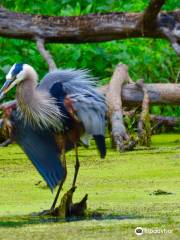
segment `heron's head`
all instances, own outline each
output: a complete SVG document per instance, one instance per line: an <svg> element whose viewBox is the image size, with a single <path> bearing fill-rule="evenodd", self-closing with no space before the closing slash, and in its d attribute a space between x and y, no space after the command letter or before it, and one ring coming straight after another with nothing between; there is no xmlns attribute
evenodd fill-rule
<svg viewBox="0 0 180 240"><path fill-rule="evenodd" d="M35 71L30 65L21 63L17 63L13 65L6 76L6 80L4 84L0 90L0 99L2 99L8 91L10 91L14 86L18 85L28 78L31 75L37 77L37 75Z"/></svg>

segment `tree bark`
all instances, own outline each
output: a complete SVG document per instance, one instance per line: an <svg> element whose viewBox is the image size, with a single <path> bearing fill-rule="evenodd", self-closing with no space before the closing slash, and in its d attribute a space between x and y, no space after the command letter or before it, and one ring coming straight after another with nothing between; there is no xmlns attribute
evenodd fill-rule
<svg viewBox="0 0 180 240"><path fill-rule="evenodd" d="M149 95L151 105L152 104L169 104L180 105L180 84L172 84L166 83L168 84L145 84L147 90ZM123 105L126 106L133 106L141 104L143 100L143 95L144 97L143 91L139 87L134 84L127 84L122 86L122 97ZM106 85L99 88L99 89L105 96L107 93L108 89L108 85ZM119 94L120 96L120 91Z"/></svg>
<svg viewBox="0 0 180 240"><path fill-rule="evenodd" d="M126 65L122 64L118 64L116 67L108 87L107 91L106 96L108 107L108 114L110 125L110 129L113 142L113 144L116 148L118 150L123 151L128 149L129 150L133 148L135 144L135 142L131 140L129 135L128 134L124 125L123 118L123 111L122 106L121 93L122 87L125 82L129 82L131 81L128 73L128 68Z"/></svg>
<svg viewBox="0 0 180 240"><path fill-rule="evenodd" d="M149 107L150 100L149 99L149 95L147 89L144 84L144 81L142 80L140 80L135 84L141 88L144 94L143 100L142 103L142 110L139 118L138 127L138 131L139 143L140 145L149 147L151 142L151 126L150 122Z"/></svg>
<svg viewBox="0 0 180 240"><path fill-rule="evenodd" d="M141 37L160 38L164 38L170 41L170 42L175 41L177 46L179 46L180 34L178 27L180 23L180 10L167 12L162 12L158 13L162 4L156 8L156 11L152 11L152 15L148 9L143 13L126 13L122 12L99 14L92 14L75 17L49 16L25 14L12 12L3 8L0 8L0 36L12 38L16 38L35 41L37 37L44 39L45 42L54 43L73 43L96 42L108 41L129 38ZM149 7L151 11L152 6L156 6L155 4L158 0L151 0ZM149 19L154 23L152 28L152 24L148 25Z"/></svg>
<svg viewBox="0 0 180 240"><path fill-rule="evenodd" d="M142 22L143 26L143 29L148 28L152 30L153 31L154 27L155 29L157 15L158 15L161 9L161 8L164 4L166 0L151 0L148 6L144 12L142 20L141 24Z"/></svg>

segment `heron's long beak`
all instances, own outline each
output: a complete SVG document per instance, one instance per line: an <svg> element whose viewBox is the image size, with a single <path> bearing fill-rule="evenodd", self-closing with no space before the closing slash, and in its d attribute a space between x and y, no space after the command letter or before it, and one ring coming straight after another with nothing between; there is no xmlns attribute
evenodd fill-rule
<svg viewBox="0 0 180 240"><path fill-rule="evenodd" d="M15 85L13 80L8 80L10 79L6 80L4 84L0 90L0 100L4 98L5 94Z"/></svg>

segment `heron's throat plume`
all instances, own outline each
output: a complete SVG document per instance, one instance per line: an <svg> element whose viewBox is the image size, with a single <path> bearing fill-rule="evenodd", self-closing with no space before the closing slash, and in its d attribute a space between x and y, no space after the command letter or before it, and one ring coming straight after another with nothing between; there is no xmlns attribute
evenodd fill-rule
<svg viewBox="0 0 180 240"><path fill-rule="evenodd" d="M22 118L23 119L25 123L29 123L30 124L35 128L41 128L39 129L48 128L46 129L52 128L58 130L60 130L62 126L61 125L61 119L62 115L57 105L56 104L56 100L52 97L50 95L47 91L39 90L37 87L37 78L36 76L32 74L32 75L23 80L17 87L17 90L16 94L18 110L20 118Z"/></svg>

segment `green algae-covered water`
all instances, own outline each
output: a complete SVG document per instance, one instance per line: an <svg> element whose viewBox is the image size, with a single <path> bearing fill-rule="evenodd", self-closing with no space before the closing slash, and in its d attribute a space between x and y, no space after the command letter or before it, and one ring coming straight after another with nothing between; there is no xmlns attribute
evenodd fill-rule
<svg viewBox="0 0 180 240"><path fill-rule="evenodd" d="M141 227L147 230L161 230L161 233L145 233L139 238L146 239L180 239L180 135L176 134L162 134L164 135L153 136L151 148L147 149L143 148L139 148L131 152L119 153L108 148L106 159L102 160L98 157L94 144L88 149L80 148L80 157L81 165L77 183L77 189L74 198L75 201L80 199L88 192L88 211L102 213L89 218L76 220L66 221L58 219L40 219L36 217L32 217L31 213L41 211L50 207L54 196L19 147L15 145L0 149L0 240L28 239L58 239L63 240L76 239L80 240L85 239L107 240L112 239L139 239L134 232L136 227ZM70 187L73 175L74 167L74 153L72 151L67 154L68 177L63 190L63 193Z"/></svg>

